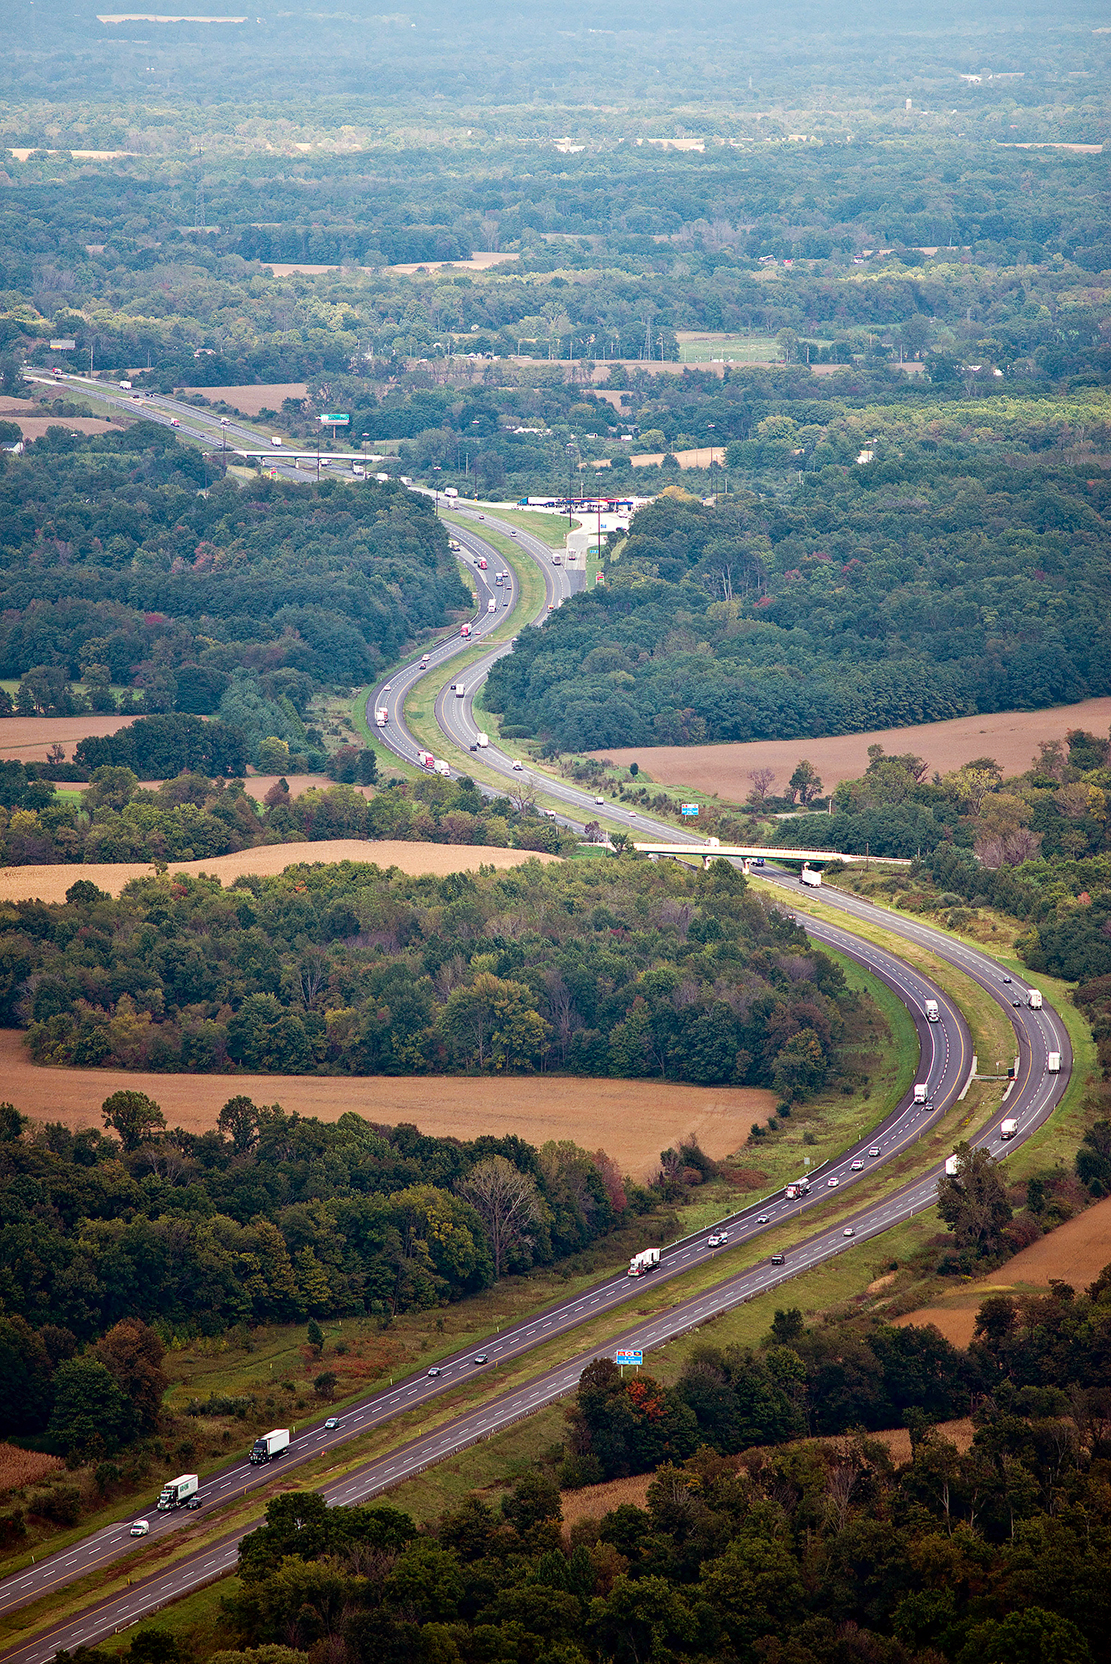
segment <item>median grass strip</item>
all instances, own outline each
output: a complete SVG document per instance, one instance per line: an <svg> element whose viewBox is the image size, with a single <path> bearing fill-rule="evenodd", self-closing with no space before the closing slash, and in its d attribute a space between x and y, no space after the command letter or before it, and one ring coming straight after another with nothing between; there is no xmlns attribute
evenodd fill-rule
<svg viewBox="0 0 1111 1664"><path fill-rule="evenodd" d="M507 633L511 635L538 616L544 610L546 593L543 573L535 560L523 552L513 539L484 522L480 527L469 517L442 512L441 517L445 523L478 536L495 548L512 568L517 578L519 595L517 605L511 609L508 616L514 623L514 628Z"/></svg>

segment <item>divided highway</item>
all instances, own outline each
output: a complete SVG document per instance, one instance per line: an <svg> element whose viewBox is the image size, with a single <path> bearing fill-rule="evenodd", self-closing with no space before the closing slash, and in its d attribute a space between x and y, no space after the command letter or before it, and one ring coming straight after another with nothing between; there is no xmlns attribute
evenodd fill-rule
<svg viewBox="0 0 1111 1664"><path fill-rule="evenodd" d="M813 1176L810 1196L790 1202L782 1191L739 1210L720 1225L733 1251L766 1233L768 1251L752 1265L634 1324L605 1343L653 1350L685 1331L880 1233L932 1205L941 1168L937 1163L883 1197L792 1243L810 1209L864 1181L885 1161L904 1153L957 1102L972 1072L971 1040L963 1017L946 995L920 972L853 931L852 924L871 919L957 966L990 993L1012 1021L1019 1069L1005 1103L974 1136L997 1156L1012 1148L999 1137L1003 1115L1019 1121L1018 1144L1044 1122L1067 1085L1072 1053L1064 1026L1050 1006L1036 1012L1012 1005L1016 987L990 957L916 921L824 887L820 900L846 916L846 924L800 917L812 940L850 956L885 981L912 1013L922 1052L917 1079L928 1086L927 1103L917 1105L909 1093L867 1137ZM618 1274L488 1339L479 1354L459 1354L441 1361L437 1373L414 1376L347 1409L333 1432L316 1423L298 1432L280 1469L336 1451L351 1438L406 1411L435 1408L442 1395L580 1325L643 1298L641 1283ZM581 1370L600 1348L594 1347L414 1438L386 1455L319 1486L333 1504L362 1501L574 1390ZM235 1530L3 1655L24 1664L43 1664L58 1648L92 1644L233 1568L242 1532ZM151 1520L151 1536L132 1543L125 1521L0 1582L0 1611L19 1609L95 1572L119 1565L130 1552L141 1554L197 1517L137 1510ZM471 640L495 630L519 599L513 568L470 528L456 534L467 551L487 557L487 572L475 571L481 605ZM420 749L404 725L404 695L426 671L416 659L378 687L367 702L371 723L375 704L385 704L391 715L381 738L410 762ZM436 715L448 733L474 743L473 691L505 643L468 668L463 697L440 691ZM537 621L582 583L582 574L552 567L546 547L487 515L488 523L510 534L545 573L546 599ZM274 1481L275 1471L238 1461L206 1479L201 1493L207 1508ZM720 1253L702 1232L664 1249L654 1283L706 1265ZM592 795L544 775L544 792L562 802L571 825L600 813ZM441 669L468 644L455 636L429 652L427 668ZM675 829L642 815L632 819L632 829L676 841ZM512 758L494 747L482 751L482 761L512 777ZM765 877L798 898L798 888L788 875L768 868ZM1062 1053L1060 1074L1046 1070L1049 1051ZM694 855L709 851L704 841L687 834ZM939 1021L926 1020L927 999L938 1004ZM630 820L627 811L610 806L601 812ZM500 605L508 585L510 607Z"/></svg>

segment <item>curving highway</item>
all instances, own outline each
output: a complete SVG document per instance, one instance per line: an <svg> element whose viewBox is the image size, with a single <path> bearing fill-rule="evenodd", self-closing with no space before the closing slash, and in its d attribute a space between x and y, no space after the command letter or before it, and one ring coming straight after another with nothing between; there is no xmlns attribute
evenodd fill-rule
<svg viewBox="0 0 1111 1664"><path fill-rule="evenodd" d="M921 972L852 930L852 924L880 919L884 929L927 948L988 990L1012 1022L1019 1069L1002 1105L974 1137L997 1156L1026 1140L1048 1117L1067 1085L1072 1054L1064 1026L1049 1005L1036 1012L1015 1003L1024 993L989 956L915 920L824 886L820 900L847 920L844 925L822 917L803 920L809 937L850 957L888 983L915 1020L921 1055L917 1079L928 1087L924 1105L908 1094L870 1134L811 1176L810 1195L790 1201L782 1191L742 1208L721 1223L731 1253L767 1233L768 1252L746 1267L636 1323L608 1342L646 1351L921 1212L935 1201L940 1162L852 1211L853 1192L886 1163L903 1156L959 1099L973 1070L968 1026L952 1001ZM443 1395L577 1327L643 1298L641 1282L618 1274L487 1339L479 1356L459 1353L440 1362L438 1373L413 1376L348 1408L331 1432L317 1422L297 1433L277 1474L296 1464L335 1452L353 1437L407 1412L444 1408ZM414 1437L384 1457L360 1465L321 1486L331 1503L360 1502L572 1391L593 1348ZM178 1596L233 1569L242 1532L237 1529L145 1577L3 1655L26 1664L41 1664L61 1648L93 1644ZM192 1514L158 1515L149 1508L150 1536L133 1542L123 1521L0 1582L0 1612L9 1612L50 1596L83 1576L120 1566L126 1556L171 1551L168 1538L195 1520ZM419 748L404 724L404 696L422 675L441 670L469 644L456 636L430 650L425 667L415 659L372 692L367 707L385 703L390 717L380 735L398 755L415 762ZM459 531L464 557L486 556L489 568L475 571L480 606L470 641L496 630L519 599L513 568L475 530ZM510 645L501 644L462 672L463 696L441 687L436 717L456 742L474 743L473 692L491 662ZM272 1483L276 1472L238 1461L206 1478L201 1494L205 1510ZM705 1231L664 1248L653 1282L703 1268L720 1254ZM583 574L552 567L549 549L509 526L503 527L545 572L546 596L540 618L566 597ZM545 775L544 790L563 804L571 825L585 808L591 819L600 812L593 796ZM805 1235L807 1217L822 1202L844 1199L849 1207ZM482 762L512 777L514 759L494 746L482 751ZM640 814L634 827L676 841L675 829ZM769 867L766 879L800 901L797 881ZM1005 1116L1019 1122L1014 1142L1003 1143L999 1125ZM1049 1074L1046 1060L1052 1050L1061 1053L1061 1072ZM708 850L704 841L683 833L694 854ZM926 1001L937 1002L939 1021L927 1021ZM466 509L473 525L483 514Z"/></svg>

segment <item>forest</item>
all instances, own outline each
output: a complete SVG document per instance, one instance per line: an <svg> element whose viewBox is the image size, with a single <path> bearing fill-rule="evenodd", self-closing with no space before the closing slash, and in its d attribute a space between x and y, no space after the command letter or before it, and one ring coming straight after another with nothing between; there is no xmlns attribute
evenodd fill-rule
<svg viewBox="0 0 1111 1664"><path fill-rule="evenodd" d="M276 878L243 877L225 891L216 879L175 876L134 880L115 901L79 878L61 906L28 901L5 906L0 919L3 1021L24 1024L31 1055L40 1062L195 1071L388 1074L563 1069L573 1073L774 1085L784 1100L804 1099L835 1075L845 1012L855 1001L838 966L810 949L802 932L723 862L706 874L624 858L415 879L363 863L294 866Z"/></svg>
<svg viewBox="0 0 1111 1664"><path fill-rule="evenodd" d="M30 1124L9 1105L0 1106L0 1168L3 1178L3 1313L0 1317L0 1428L4 1435L47 1435L59 1454L109 1454L161 1421L161 1390L136 1422L105 1378L77 1380L96 1361L112 1370L112 1336L127 1324L149 1333L142 1346L155 1364L172 1334L220 1335L234 1328L360 1314L381 1320L461 1300L502 1278L565 1259L660 1203L660 1190L631 1185L602 1150L591 1153L565 1142L535 1147L522 1138L436 1139L409 1125L380 1127L351 1112L332 1125L233 1095L210 1133L168 1129L159 1106L141 1092L123 1089L104 1101L105 1131ZM72 1406L96 1391L106 1394L120 1425L93 1413L80 1425Z"/></svg>
<svg viewBox="0 0 1111 1664"><path fill-rule="evenodd" d="M470 604L431 504L396 484L369 482L341 491L329 479L308 488L260 479L250 485L219 478L205 489L205 461L161 426L140 421L123 433L79 436L57 426L19 457L0 456L0 675L22 679L16 708L31 715L119 708L113 685L124 687L130 710L216 714L246 735L252 762L260 741L275 737L321 768L325 754L321 736L307 733L302 717L310 696L323 685L359 684L393 661L407 642L449 622L452 610Z"/></svg>
<svg viewBox="0 0 1111 1664"><path fill-rule="evenodd" d="M787 501L733 495L708 506L676 487L640 511L607 560L606 582L560 608L542 632L530 632L492 670L485 699L509 722L567 752L623 745L778 738L906 726L965 714L1063 703L1111 690L1111 591L1108 586L1107 482L1047 456L1014 457L926 439L906 440L898 453L846 469L844 448L826 442L817 408L813 429L776 415L761 422L767 444L788 448L808 434L831 453Z"/></svg>

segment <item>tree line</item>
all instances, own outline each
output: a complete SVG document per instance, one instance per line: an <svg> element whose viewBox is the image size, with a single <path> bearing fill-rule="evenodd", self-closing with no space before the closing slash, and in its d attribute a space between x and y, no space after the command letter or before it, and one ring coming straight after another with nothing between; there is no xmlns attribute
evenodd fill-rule
<svg viewBox="0 0 1111 1664"><path fill-rule="evenodd" d="M215 879L180 874L132 881L116 901L79 879L63 905L8 904L0 918L4 1018L26 1024L29 1052L39 1062L201 1071L372 1074L559 1069L581 1074L775 1086L787 1103L807 1097L836 1076L845 1010L855 1002L837 965L811 949L797 926L754 894L725 862L697 875L679 866L620 859L414 879L367 864L296 865L275 878L245 877L225 891Z"/></svg>

